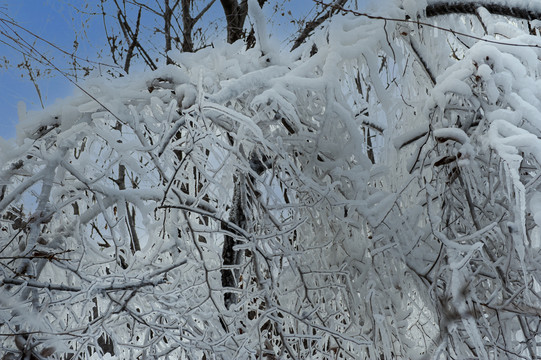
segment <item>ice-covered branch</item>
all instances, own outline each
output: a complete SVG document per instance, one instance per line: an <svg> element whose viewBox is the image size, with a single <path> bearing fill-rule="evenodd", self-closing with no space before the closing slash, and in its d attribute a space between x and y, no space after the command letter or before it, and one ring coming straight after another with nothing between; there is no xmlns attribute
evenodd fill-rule
<svg viewBox="0 0 541 360"><path fill-rule="evenodd" d="M119 284L103 285L93 284L91 285L92 291L103 292L132 290L150 286L156 286L165 283L166 280L162 279L156 279L154 280L145 280L125 282ZM11 278L4 278L1 283L8 285L22 285L35 288L39 288L58 291L73 292L81 292L86 288L69 286L61 284L45 283L29 279L27 280ZM171 267L166 270L157 271L157 275L166 272L186 263L184 262Z"/></svg>
<svg viewBox="0 0 541 360"><path fill-rule="evenodd" d="M441 16L453 14L467 14L476 15L480 7L485 8L490 14L527 20L537 20L541 19L541 8L532 7L531 3L524 2L523 4L517 3L510 4L506 3L486 1L473 1L466 0L462 1L440 1L429 3L426 8L426 16L428 17Z"/></svg>

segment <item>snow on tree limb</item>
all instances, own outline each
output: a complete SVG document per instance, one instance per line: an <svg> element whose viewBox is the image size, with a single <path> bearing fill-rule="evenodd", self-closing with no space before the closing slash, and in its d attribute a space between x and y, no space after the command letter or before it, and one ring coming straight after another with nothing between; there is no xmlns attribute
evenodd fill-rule
<svg viewBox="0 0 541 360"><path fill-rule="evenodd" d="M452 14L470 14L475 15L480 7L484 8L490 13L494 15L499 15L507 17L512 17L527 20L537 20L541 19L541 8L531 4L524 3L523 5L519 3L511 5L505 3L501 3L488 1L472 1L467 0L463 1L436 1L429 4L426 8L426 17L442 16Z"/></svg>
<svg viewBox="0 0 541 360"><path fill-rule="evenodd" d="M90 80L86 91L38 114L30 114L20 128L18 143L1 143L3 164L0 174L0 302L3 314L1 347L16 357L54 352L52 356L82 358L114 352L117 357L246 358L373 358L377 359L533 357L538 351L535 339L539 325L539 295L541 167L541 94L539 90L539 49L534 46L508 46L497 39L496 29L504 30L510 44L540 45L526 23L482 13L483 25L441 15L436 28L413 22L376 21L350 13L335 17L323 33L315 32L316 54L308 44L292 54L274 49L270 63L264 46L247 49L241 42L219 45L190 54L168 53L174 65L112 81ZM390 16L403 16L420 4L408 2L388 8ZM250 10L254 22L261 22L261 12ZM473 33L466 41L460 33ZM432 21L420 12L421 21Z"/></svg>

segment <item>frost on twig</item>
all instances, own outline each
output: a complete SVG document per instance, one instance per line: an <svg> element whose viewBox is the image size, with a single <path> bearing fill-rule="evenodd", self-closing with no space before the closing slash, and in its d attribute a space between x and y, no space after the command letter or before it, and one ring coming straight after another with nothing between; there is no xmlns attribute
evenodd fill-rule
<svg viewBox="0 0 541 360"><path fill-rule="evenodd" d="M351 12L333 19L322 32L315 30L312 43L291 54L274 48L271 62L261 47L247 50L238 42L190 54L168 53L175 65L109 82L95 78L85 85L88 90L28 118L21 124L18 143L0 142L0 289L2 349L15 356L47 356L82 358L110 352L121 358L152 357L239 359L262 358L405 359L424 358L533 358L538 351L535 334L539 326L538 284L541 160L541 97L538 90L539 39L530 34L529 24L481 12L483 24L468 14L438 17L439 29L403 19L416 4L405 1L406 9L389 5L389 17L368 17ZM508 43L483 41L506 33ZM257 27L261 32L261 12L251 11ZM467 39L457 32L478 34ZM432 22L419 10L420 20Z"/></svg>

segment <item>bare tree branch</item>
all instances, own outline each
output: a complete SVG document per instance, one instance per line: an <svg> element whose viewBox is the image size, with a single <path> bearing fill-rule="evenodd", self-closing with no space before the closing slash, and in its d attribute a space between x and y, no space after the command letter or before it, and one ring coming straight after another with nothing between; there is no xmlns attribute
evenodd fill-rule
<svg viewBox="0 0 541 360"><path fill-rule="evenodd" d="M121 8L117 0L114 1L117 7L117 19L126 39L127 42L131 44L132 42L138 48L145 62L151 70L156 70L157 67L152 59L144 48L140 43L137 38L136 34L132 31L127 19L126 15Z"/></svg>
<svg viewBox="0 0 541 360"><path fill-rule="evenodd" d="M346 4L347 0L337 0L330 5L326 10L327 11L323 10L319 13L316 16L313 20L309 21L301 32L295 40L291 50L295 50L297 48L311 35L314 30L326 20L328 19L342 7Z"/></svg>
<svg viewBox="0 0 541 360"><path fill-rule="evenodd" d="M461 1L456 1L452 2L447 1L443 2L430 3L426 8L426 17L442 16L452 14L467 14L476 15L479 8L482 7L492 14L528 20L536 20L541 19L541 12L535 10L528 6L522 6L518 5L512 6L505 4L492 3L488 1L479 2Z"/></svg>

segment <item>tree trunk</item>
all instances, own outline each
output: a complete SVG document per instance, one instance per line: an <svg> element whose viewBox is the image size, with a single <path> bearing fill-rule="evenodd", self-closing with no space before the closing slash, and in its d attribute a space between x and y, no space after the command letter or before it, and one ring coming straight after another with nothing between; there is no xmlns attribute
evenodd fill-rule
<svg viewBox="0 0 541 360"><path fill-rule="evenodd" d="M225 288L236 288L238 284L239 272L238 268L232 268L236 265L239 265L241 260L241 253L233 248L240 243L230 234L224 234L224 243L222 253L223 265L228 268L222 269L222 286ZM243 229L246 229L246 216L244 212L244 204L245 196L243 196L244 188L244 176L240 176L235 186L231 211L229 217L229 222L234 224ZM233 292L224 292L224 304L227 309L236 302L236 294ZM228 231L226 232L236 234L235 230L229 228L228 224L222 223L222 229Z"/></svg>
<svg viewBox="0 0 541 360"><path fill-rule="evenodd" d="M220 0L224 11L227 23L227 39L228 43L233 43L238 40L244 37L244 24L248 10L248 0L243 0L239 3L235 0ZM259 7L263 7L266 0L258 0Z"/></svg>
<svg viewBox="0 0 541 360"><path fill-rule="evenodd" d="M248 8L247 4L247 0L242 0L240 5L236 0L221 0L222 7L223 7L227 23L227 43L233 43L241 38L243 34L243 27Z"/></svg>
<svg viewBox="0 0 541 360"><path fill-rule="evenodd" d="M166 64L171 64L174 62L169 58L168 53L172 48L171 25L171 21L173 13L173 9L170 7L169 0L165 0L165 7L163 16L164 20L164 28L165 44Z"/></svg>
<svg viewBox="0 0 541 360"><path fill-rule="evenodd" d="M194 49L192 35L193 27L195 23L194 19L190 16L190 0L182 0L182 14L183 26L182 33L183 31L182 50L184 52L193 52Z"/></svg>

